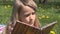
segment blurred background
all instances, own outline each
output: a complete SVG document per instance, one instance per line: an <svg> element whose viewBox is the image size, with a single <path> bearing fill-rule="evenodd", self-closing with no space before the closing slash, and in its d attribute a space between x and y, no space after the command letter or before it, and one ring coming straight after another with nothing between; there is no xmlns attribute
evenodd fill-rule
<svg viewBox="0 0 60 34"><path fill-rule="evenodd" d="M43 26L56 20L57 20L58 23L57 23L51 31L55 32L53 34L60 34L60 26L59 28L60 24L60 0L33 0L36 2L37 6L38 6L37 11L38 18L42 25ZM0 0L0 24L6 24L6 26L9 22L10 17L13 9L13 6L14 0ZM53 33L49 33L51 34Z"/></svg>

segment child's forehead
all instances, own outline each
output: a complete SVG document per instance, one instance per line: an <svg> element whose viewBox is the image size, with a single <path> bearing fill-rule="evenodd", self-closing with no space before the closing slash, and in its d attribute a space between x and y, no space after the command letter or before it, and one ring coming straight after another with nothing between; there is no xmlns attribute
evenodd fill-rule
<svg viewBox="0 0 60 34"><path fill-rule="evenodd" d="M31 12L35 11L31 8L32 7L27 6L23 7L22 11L25 12Z"/></svg>

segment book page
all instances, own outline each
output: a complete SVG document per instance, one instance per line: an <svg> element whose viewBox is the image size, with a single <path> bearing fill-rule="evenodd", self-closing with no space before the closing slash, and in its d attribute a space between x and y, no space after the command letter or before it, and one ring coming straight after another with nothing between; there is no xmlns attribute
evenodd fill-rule
<svg viewBox="0 0 60 34"><path fill-rule="evenodd" d="M46 25L41 28L42 32L42 34L49 34L50 32L53 28L57 22L58 21L55 21L51 23Z"/></svg>

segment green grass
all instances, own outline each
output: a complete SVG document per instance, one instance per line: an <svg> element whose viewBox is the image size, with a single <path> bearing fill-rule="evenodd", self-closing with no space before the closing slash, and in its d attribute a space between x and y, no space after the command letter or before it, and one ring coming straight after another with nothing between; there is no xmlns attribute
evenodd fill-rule
<svg viewBox="0 0 60 34"><path fill-rule="evenodd" d="M0 5L0 24L6 24L8 22L11 15L12 9L12 7L7 7L7 5Z"/></svg>
<svg viewBox="0 0 60 34"><path fill-rule="evenodd" d="M58 22L54 28L53 30L57 33L55 34L60 34L60 30L59 32L60 28L59 25L60 27L60 2L51 2L50 4L50 2L46 4L42 4L38 5L38 10L37 8L38 13L37 11L39 17L41 18L39 19L42 24L42 26L43 26L56 20L58 21ZM45 17L43 18L42 19L43 14ZM47 17L45 16L49 16L49 18L45 18Z"/></svg>
<svg viewBox="0 0 60 34"><path fill-rule="evenodd" d="M60 26L59 28L60 24L60 1L59 3L60 0L57 2L58 1L54 2L50 2L46 4L42 4L38 5L37 12L40 23L41 21L42 26L43 26L56 20L58 21L58 22L53 29L54 30L56 34L60 34ZM7 24L9 21L11 14L12 10L12 6L9 5L9 8L8 5L4 5L6 4L2 5L1 3L0 8L0 24ZM47 15L49 18L46 18ZM41 17L44 16L46 17Z"/></svg>

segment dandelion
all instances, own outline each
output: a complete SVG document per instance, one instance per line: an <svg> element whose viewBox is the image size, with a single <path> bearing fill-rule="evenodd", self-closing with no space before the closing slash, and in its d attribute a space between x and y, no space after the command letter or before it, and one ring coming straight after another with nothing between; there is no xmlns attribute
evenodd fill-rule
<svg viewBox="0 0 60 34"><path fill-rule="evenodd" d="M9 4L8 7L11 7Z"/></svg>
<svg viewBox="0 0 60 34"><path fill-rule="evenodd" d="M55 34L55 32L54 31L50 31L50 34Z"/></svg>
<svg viewBox="0 0 60 34"><path fill-rule="evenodd" d="M7 9L7 6L5 6L5 9Z"/></svg>
<svg viewBox="0 0 60 34"><path fill-rule="evenodd" d="M45 18L45 15L42 15L42 18Z"/></svg>
<svg viewBox="0 0 60 34"><path fill-rule="evenodd" d="M46 18L49 18L49 16L46 16Z"/></svg>
<svg viewBox="0 0 60 34"><path fill-rule="evenodd" d="M38 18L41 19L41 17Z"/></svg>

